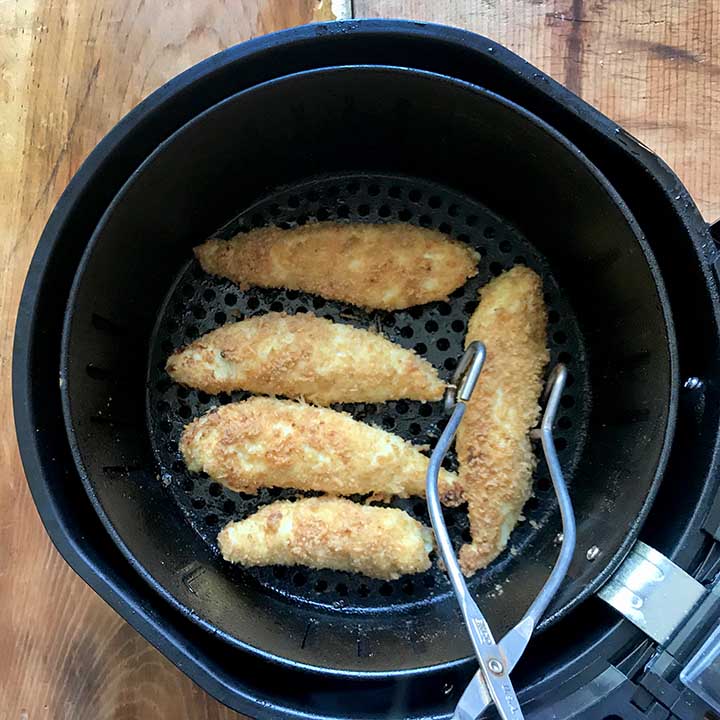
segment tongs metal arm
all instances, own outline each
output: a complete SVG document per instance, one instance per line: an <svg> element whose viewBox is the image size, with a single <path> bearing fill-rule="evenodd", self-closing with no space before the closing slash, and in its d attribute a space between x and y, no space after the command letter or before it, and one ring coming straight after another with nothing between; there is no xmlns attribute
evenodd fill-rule
<svg viewBox="0 0 720 720"><path fill-rule="evenodd" d="M466 403L473 391L485 360L485 346L479 342L473 342L464 355L456 371L454 379L459 379L459 385L453 384L449 387L446 397L446 409L452 413L439 439L431 456L426 478L426 492L429 515L440 552L455 592L463 607L462 599L468 599L474 604L469 595L465 581L456 558L443 516L439 493L438 479L442 463L449 450L466 409Z"/></svg>
<svg viewBox="0 0 720 720"><path fill-rule="evenodd" d="M485 359L485 346L479 342L473 342L469 346L456 372L456 389L451 388L451 398L455 401L450 419L437 444L431 458L426 480L426 490L429 513L438 546L459 604L478 659L485 687L503 718L521 717L518 701L509 678L508 661L495 641L488 623L471 596L459 566L442 514L437 480L442 463L466 410L466 403L470 398Z"/></svg>
<svg viewBox="0 0 720 720"><path fill-rule="evenodd" d="M514 718L518 720L523 717L509 674L523 653L535 628L566 574L574 552L576 531L572 506L554 445L552 430L567 376L565 366L557 365L551 374L547 384L545 409L540 427L533 435L540 438L560 508L563 530L563 540L556 565L538 595L519 623L496 645L487 622L469 592L456 558L443 518L438 489L438 478L441 465L460 424L485 360L485 348L482 343L474 342L469 345L458 367L446 397L446 407L452 414L432 454L426 478L426 489L429 514L440 552L462 611L479 662L480 668L460 699L453 717L457 720L475 720L493 701L502 718Z"/></svg>
<svg viewBox="0 0 720 720"><path fill-rule="evenodd" d="M563 537L559 554L554 568L537 597L525 614L524 620L531 620L534 627L538 623L560 586L570 566L576 543L576 524L572 504L557 454L553 437L553 428L567 378L567 371L564 365L558 364L554 368L549 377L545 394L546 404L540 427L531 434L540 439L559 506L563 531Z"/></svg>

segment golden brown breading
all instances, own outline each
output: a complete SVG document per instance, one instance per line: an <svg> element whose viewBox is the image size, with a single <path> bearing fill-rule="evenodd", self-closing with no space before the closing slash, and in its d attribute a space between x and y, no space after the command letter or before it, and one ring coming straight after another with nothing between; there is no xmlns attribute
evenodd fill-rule
<svg viewBox="0 0 720 720"><path fill-rule="evenodd" d="M541 280L531 269L518 266L498 277L481 290L481 300L468 325L466 345L475 339L484 342L487 349L486 362L458 432L456 444L460 468L460 485L468 506L472 541L460 550L460 563L464 573L470 575L491 562L504 548L531 490L531 479L536 460L530 443L529 432L537 424L539 416L538 399L542 389L542 374L549 357L546 345L547 314L543 299Z"/></svg>
<svg viewBox="0 0 720 720"><path fill-rule="evenodd" d="M206 272L229 278L243 288L250 286L279 287L310 292L331 299L345 301L363 307L394 310L443 299L477 273L478 255L470 248L437 231L407 224L379 224L319 222L284 230L276 227L267 227L240 234L228 241L213 239L195 248L195 254Z"/></svg>
<svg viewBox="0 0 720 720"><path fill-rule="evenodd" d="M400 437L353 419L349 414L290 401L271 398L254 397L245 401L223 406L190 423L183 432L180 448L190 471L205 471L211 478L236 491L255 493L259 487L278 487L320 491L338 495L377 493L404 497L424 494L428 458ZM441 476L441 491L448 495L458 477L444 470Z"/></svg>
<svg viewBox="0 0 720 720"><path fill-rule="evenodd" d="M444 385L431 365L412 351L393 343L381 335L304 313L293 316L273 312L224 326L206 334L168 359L167 371L175 381L212 393L244 390L261 394L275 394L304 399L318 405L346 402L381 402L394 399L437 400L442 398Z"/></svg>
<svg viewBox="0 0 720 720"><path fill-rule="evenodd" d="M361 505L343 498L319 497L287 501L277 501L263 507L255 514L241 521L229 523L218 535L218 541L223 557L228 561L248 566L271 565L300 565L363 573L368 576L387 580L396 579L405 574L423 572L430 567L429 554L433 548L432 531L399 509Z"/></svg>

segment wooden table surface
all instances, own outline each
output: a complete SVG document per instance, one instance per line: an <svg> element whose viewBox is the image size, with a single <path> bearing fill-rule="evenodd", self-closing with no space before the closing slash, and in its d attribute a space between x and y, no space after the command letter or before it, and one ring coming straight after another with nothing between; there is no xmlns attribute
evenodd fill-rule
<svg viewBox="0 0 720 720"><path fill-rule="evenodd" d="M36 242L55 202L84 157L121 116L169 78L212 53L256 35L324 17L328 10L317 0L1 0L0 9L0 413L5 420L0 436L0 631L0 719L144 720L148 718L211 720L239 717L206 695L121 620L64 564L45 534L29 494L19 460L11 417L10 380L12 337L19 294ZM355 17L401 17L435 21L475 30L513 49L596 106L660 154L679 174L708 220L720 217L720 41L720 0L454 0L354 0Z"/></svg>

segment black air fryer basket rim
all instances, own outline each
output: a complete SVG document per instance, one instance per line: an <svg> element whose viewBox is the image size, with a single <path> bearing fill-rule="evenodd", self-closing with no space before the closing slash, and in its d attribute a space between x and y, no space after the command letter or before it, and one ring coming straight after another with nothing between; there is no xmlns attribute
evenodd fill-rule
<svg viewBox="0 0 720 720"><path fill-rule="evenodd" d="M105 225L135 180L152 161L167 148L186 130L220 107L247 93L280 83L291 82L297 77L327 73L354 71L360 68L369 72L398 72L430 77L485 96L527 118L579 159L620 210L640 246L652 276L665 323L669 355L671 383L668 413L662 450L644 504L624 542L607 560L592 582L570 602L551 615L546 616L541 624L542 629L555 622L599 588L622 561L634 542L655 496L666 463L673 434L678 390L677 353L668 298L654 256L637 223L625 203L599 170L580 150L544 121L512 101L472 83L435 73L396 66L369 65L365 66L352 65L317 69L293 73L261 83L226 98L194 117L162 142L129 177L103 214L83 254L73 282L67 307L72 308L90 256ZM348 677L403 676L430 673L464 664L471 660L471 656L424 667L398 670L369 671L332 669L277 656L226 633L218 633L215 625L199 615L161 584L131 551L105 511L84 466L73 428L67 381L61 384L62 403L68 440L79 476L94 508L111 537L136 572L158 593L176 609L209 632L216 634L237 647L268 660L314 672ZM69 332L71 312L66 312L63 332L60 377L67 378Z"/></svg>
<svg viewBox="0 0 720 720"><path fill-rule="evenodd" d="M38 242L22 292L13 349L13 407L19 449L28 484L41 519L57 550L73 569L136 630L206 690L234 709L260 717L309 717L285 696L269 705L239 676L229 677L213 659L213 639L184 634L185 621L170 608L160 609L149 590L135 583L118 550L108 543L87 555L83 527L76 524L55 479L59 465L70 458L55 430L61 419L56 381L47 372L45 381L33 382L33 371L52 339L51 331L36 333L40 318L52 309L59 292L66 293L70 281L47 277L49 260L63 249L63 279L86 236L87 217L98 217L110 196L107 191L119 188L126 178L126 170L148 151L141 146L162 138L166 127L179 128L201 99L218 98L218 85L240 78L249 82L300 67L318 66L342 42L366 60L399 56L410 65L439 67L451 50L454 73L465 78L483 63L492 63L494 76L509 79L516 96L527 97L577 139L593 143L592 151L620 149L623 157L611 162L625 163L641 190L658 193L657 202L666 203L674 235L685 243L700 274L708 333L716 339L720 325L718 289L709 264L715 257L707 225L685 188L665 163L595 109L512 52L476 34L454 28L406 21L362 20L299 27L251 40L223 51L181 74L153 93L109 131L76 172L54 208ZM667 547L667 555L693 573L702 550L700 525L714 494L720 436L715 432L712 447L704 447L703 484L696 509ZM641 634L619 618L603 638L619 649ZM547 692L549 682L538 677L520 694ZM570 665L550 676L553 687ZM39 431L52 438L48 453ZM72 481L72 463L66 464L65 480ZM321 57L313 66L312 49L319 49ZM161 123L151 121L160 113L169 120ZM573 673L585 668L584 659ZM433 711L446 716L446 708ZM48 464L51 451L55 465Z"/></svg>

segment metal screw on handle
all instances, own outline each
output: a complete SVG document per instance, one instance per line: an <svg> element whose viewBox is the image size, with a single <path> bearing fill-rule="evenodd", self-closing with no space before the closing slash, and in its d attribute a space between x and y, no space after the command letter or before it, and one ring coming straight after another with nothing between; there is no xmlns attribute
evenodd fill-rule
<svg viewBox="0 0 720 720"><path fill-rule="evenodd" d="M498 660L492 657L488 662L488 668L494 673L499 675L504 672L504 667L502 663Z"/></svg>

